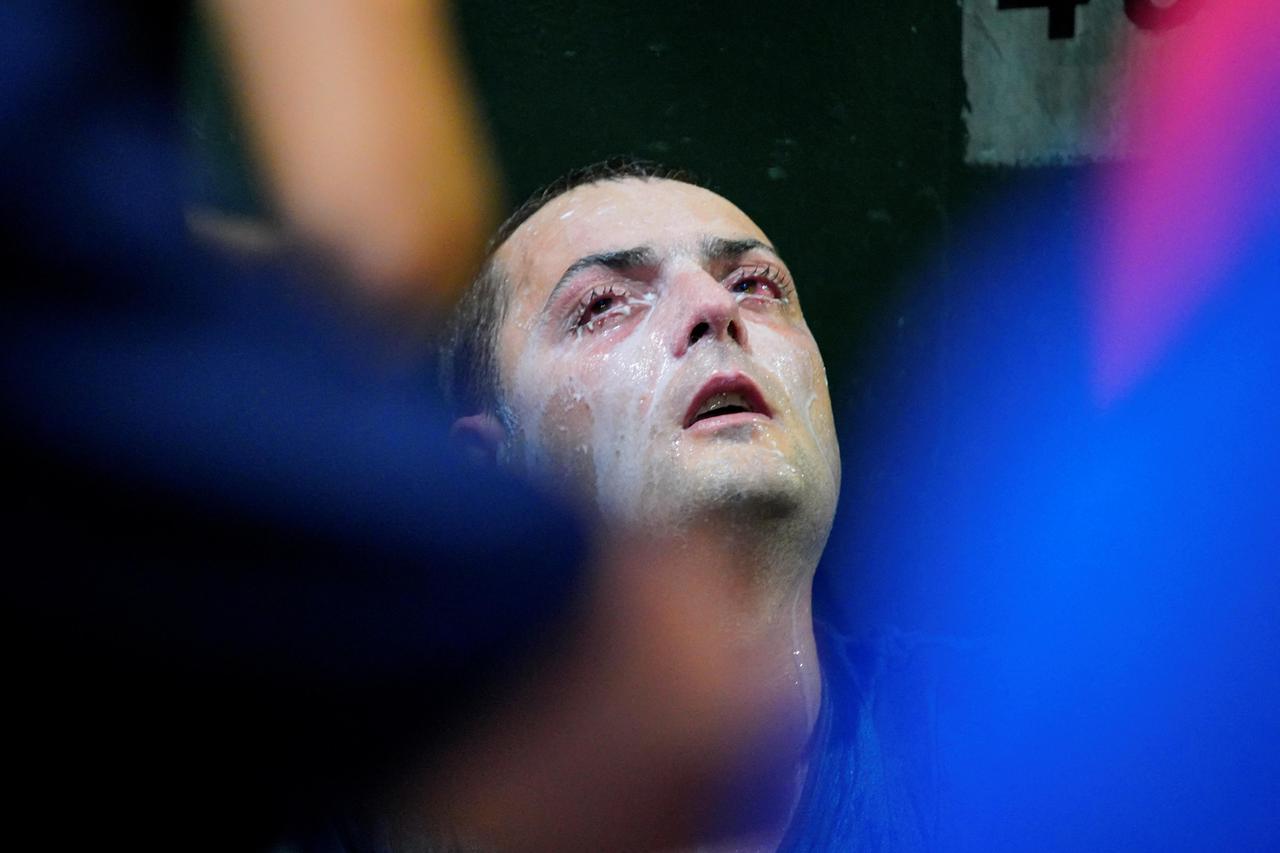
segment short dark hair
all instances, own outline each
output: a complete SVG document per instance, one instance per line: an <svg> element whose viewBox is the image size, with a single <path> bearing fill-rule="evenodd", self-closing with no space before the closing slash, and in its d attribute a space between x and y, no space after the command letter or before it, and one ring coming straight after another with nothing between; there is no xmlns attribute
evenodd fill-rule
<svg viewBox="0 0 1280 853"><path fill-rule="evenodd" d="M497 358L498 336L510 304L511 284L507 274L495 260L497 251L519 227L550 201L580 186L629 178L674 180L699 186L705 185L689 172L646 160L624 157L617 157L574 169L536 191L507 217L489 241L484 262L475 279L459 300L447 323L440 349L440 379L446 399L455 416L497 411L502 400Z"/></svg>

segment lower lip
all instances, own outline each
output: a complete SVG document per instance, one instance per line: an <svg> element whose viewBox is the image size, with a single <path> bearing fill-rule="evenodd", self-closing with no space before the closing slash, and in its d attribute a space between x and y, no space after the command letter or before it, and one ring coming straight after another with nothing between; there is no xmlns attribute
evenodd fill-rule
<svg viewBox="0 0 1280 853"><path fill-rule="evenodd" d="M698 420L687 427L685 431L696 433L713 432L726 428L753 424L770 420L769 416L756 412L740 412Z"/></svg>

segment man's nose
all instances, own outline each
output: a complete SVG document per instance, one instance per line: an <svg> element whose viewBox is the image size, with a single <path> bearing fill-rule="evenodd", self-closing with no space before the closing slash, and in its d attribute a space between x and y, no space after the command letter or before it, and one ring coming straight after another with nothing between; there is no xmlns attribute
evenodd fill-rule
<svg viewBox="0 0 1280 853"><path fill-rule="evenodd" d="M700 271L681 282L686 299L681 323L675 339L674 354L678 357L685 355L696 343L716 341L735 343L745 351L748 347L747 331L742 321L736 296L725 288L723 284L705 272Z"/></svg>

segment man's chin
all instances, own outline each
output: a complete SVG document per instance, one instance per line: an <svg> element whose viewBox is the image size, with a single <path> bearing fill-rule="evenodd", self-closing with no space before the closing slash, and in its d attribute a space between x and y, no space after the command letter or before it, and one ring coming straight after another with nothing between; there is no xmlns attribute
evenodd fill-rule
<svg viewBox="0 0 1280 853"><path fill-rule="evenodd" d="M718 524L746 523L767 526L792 520L805 529L829 525L835 499L818 461L771 436L748 432L743 440L733 440L736 428L695 442L682 442L675 452L644 465L637 462L631 470L643 473L644 482L620 474L599 480L595 503L603 518L629 527L667 532L706 522ZM771 535L763 527L760 534Z"/></svg>
<svg viewBox="0 0 1280 853"><path fill-rule="evenodd" d="M804 479L795 467L785 462L772 452L767 459L753 458L750 465L738 464L740 460L718 460L716 464L694 466L681 477L679 485L671 484L667 489L657 488L653 497L655 506L667 506L684 519L709 518L762 522L783 519L803 510L808 496Z"/></svg>

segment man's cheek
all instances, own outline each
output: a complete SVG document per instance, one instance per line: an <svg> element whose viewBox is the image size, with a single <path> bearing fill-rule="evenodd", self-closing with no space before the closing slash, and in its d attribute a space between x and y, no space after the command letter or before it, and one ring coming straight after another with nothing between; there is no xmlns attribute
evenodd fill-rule
<svg viewBox="0 0 1280 853"><path fill-rule="evenodd" d="M792 329L779 329L769 326L761 326L752 330L752 342L756 360L780 380L792 406L799 407L806 416L810 400L817 393L826 394L825 383L822 379L820 359L816 359L814 346L811 338ZM815 371L815 358L818 367Z"/></svg>
<svg viewBox="0 0 1280 853"><path fill-rule="evenodd" d="M593 496L596 479L591 437L594 430L594 416L586 394L578 382L568 382L555 389L544 402L538 435L532 439L540 443L543 473L555 487L569 493L571 497L589 499Z"/></svg>
<svg viewBox="0 0 1280 853"><path fill-rule="evenodd" d="M790 327L779 328L763 326L753 330L752 339L757 359L780 380L788 398L788 414L809 433L812 441L823 454L835 480L839 480L840 462L825 368L815 342L807 330Z"/></svg>
<svg viewBox="0 0 1280 853"><path fill-rule="evenodd" d="M622 423L634 427L649 417L658 390L672 372L667 365L656 359L646 340L638 336L629 336L614 347L583 360L576 370L579 384L598 411L598 421L613 415Z"/></svg>

